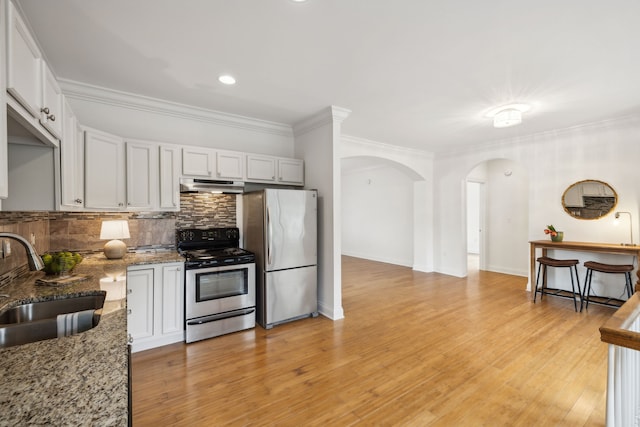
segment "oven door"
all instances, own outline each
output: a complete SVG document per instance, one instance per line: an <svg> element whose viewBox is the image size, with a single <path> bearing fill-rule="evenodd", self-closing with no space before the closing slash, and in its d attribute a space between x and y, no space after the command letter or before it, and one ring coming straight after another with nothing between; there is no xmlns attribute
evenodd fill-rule
<svg viewBox="0 0 640 427"><path fill-rule="evenodd" d="M230 265L210 268L186 270L185 287L185 319L191 319L255 306L255 263L248 264Z"/></svg>

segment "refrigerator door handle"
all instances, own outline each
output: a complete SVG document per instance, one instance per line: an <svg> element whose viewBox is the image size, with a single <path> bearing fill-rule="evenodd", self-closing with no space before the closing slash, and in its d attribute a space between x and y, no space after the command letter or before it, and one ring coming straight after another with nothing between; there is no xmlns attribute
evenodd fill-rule
<svg viewBox="0 0 640 427"><path fill-rule="evenodd" d="M271 257L272 249L271 251L272 239L272 229L270 217L270 210L267 206L267 235L267 265L271 267L272 260L271 262Z"/></svg>

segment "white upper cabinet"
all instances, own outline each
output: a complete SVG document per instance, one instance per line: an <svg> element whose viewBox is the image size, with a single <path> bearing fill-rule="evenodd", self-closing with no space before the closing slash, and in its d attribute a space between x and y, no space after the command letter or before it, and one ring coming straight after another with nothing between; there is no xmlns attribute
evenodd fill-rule
<svg viewBox="0 0 640 427"><path fill-rule="evenodd" d="M66 210L67 208L80 209L84 206L84 151L83 136L78 124L77 119L66 100L63 102L63 137L60 144L60 158L61 166L60 170L61 182L61 207Z"/></svg>
<svg viewBox="0 0 640 427"><path fill-rule="evenodd" d="M198 147L186 147L182 149L182 175L186 176L208 178L213 178L213 170L215 155L215 150Z"/></svg>
<svg viewBox="0 0 640 427"><path fill-rule="evenodd" d="M216 151L216 173L215 177L218 179L231 180L244 180L244 153L228 151Z"/></svg>
<svg viewBox="0 0 640 427"><path fill-rule="evenodd" d="M165 211L176 211L180 209L179 185L179 181L181 162L181 150L179 147L170 145L160 145L159 150L160 159L159 184L159 209Z"/></svg>
<svg viewBox="0 0 640 427"><path fill-rule="evenodd" d="M286 158L280 158L271 156L252 154L247 154L247 180L258 182L271 182L279 184L304 185L304 164L303 160Z"/></svg>
<svg viewBox="0 0 640 427"><path fill-rule="evenodd" d="M40 52L35 41L29 32L27 26L10 0L8 4L7 59L7 90L33 118L40 118L39 106L41 101L42 68Z"/></svg>
<svg viewBox="0 0 640 427"><path fill-rule="evenodd" d="M125 162L125 153L124 140L120 137L88 128L85 132L85 208L120 210L125 209L126 205Z"/></svg>
<svg viewBox="0 0 640 427"><path fill-rule="evenodd" d="M277 158L269 156L265 156L252 154L247 154L246 158L247 160L247 179L250 181L262 181L275 182L276 178Z"/></svg>
<svg viewBox="0 0 640 427"><path fill-rule="evenodd" d="M304 164L303 160L295 159L278 159L278 182L282 183L298 185L304 185Z"/></svg>
<svg viewBox="0 0 640 427"><path fill-rule="evenodd" d="M159 174L158 169L158 145L149 143L135 142L126 141L126 189L127 209L146 210L153 210L156 205L156 198Z"/></svg>
<svg viewBox="0 0 640 427"><path fill-rule="evenodd" d="M42 72L42 92L41 101L38 109L40 113L39 119L41 124L55 137L59 139L62 138L63 108L63 96L60 88L53 74L45 62L41 60Z"/></svg>

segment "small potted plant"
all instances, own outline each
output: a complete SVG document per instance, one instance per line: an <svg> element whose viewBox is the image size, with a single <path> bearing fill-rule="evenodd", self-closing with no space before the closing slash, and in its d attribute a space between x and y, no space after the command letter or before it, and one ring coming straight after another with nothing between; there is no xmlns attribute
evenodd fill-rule
<svg viewBox="0 0 640 427"><path fill-rule="evenodd" d="M548 225L546 229L544 229L544 233L550 235L552 241L555 242L562 242L563 238L563 232L561 231L557 231L553 225Z"/></svg>

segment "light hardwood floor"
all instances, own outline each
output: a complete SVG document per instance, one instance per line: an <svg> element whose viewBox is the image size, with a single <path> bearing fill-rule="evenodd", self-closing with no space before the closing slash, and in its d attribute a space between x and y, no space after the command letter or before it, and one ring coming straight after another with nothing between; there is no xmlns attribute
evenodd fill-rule
<svg viewBox="0 0 640 427"><path fill-rule="evenodd" d="M418 426L604 426L607 346L599 340L598 328L613 312L611 308L590 306L588 312L575 313L571 301L546 296L544 302L533 304L523 277L477 271L462 279L435 273L417 273L408 268L343 256L343 320L333 321L321 316L285 324L266 331L261 327L191 344L177 344L133 354L133 426L169 425L192 426L250 425L299 426L397 425Z"/></svg>

